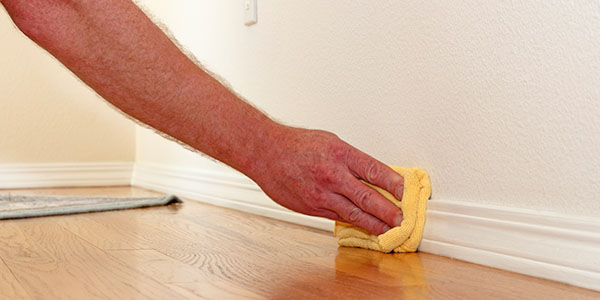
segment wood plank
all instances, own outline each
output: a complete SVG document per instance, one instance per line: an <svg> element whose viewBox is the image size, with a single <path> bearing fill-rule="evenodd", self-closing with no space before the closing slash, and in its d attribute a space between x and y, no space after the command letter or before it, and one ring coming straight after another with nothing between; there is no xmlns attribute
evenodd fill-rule
<svg viewBox="0 0 600 300"><path fill-rule="evenodd" d="M328 265L340 272L346 273L369 280L375 280L380 284L388 286L413 286L410 292L428 299L564 299L597 299L600 293L543 279L537 278L455 260L425 253L399 254L385 254L369 250L340 247L333 262L326 258L309 258L310 261Z"/></svg>
<svg viewBox="0 0 600 300"><path fill-rule="evenodd" d="M218 207L188 201L181 206L163 207L0 222L0 254L22 287L31 297L48 299L109 297L113 298L216 299L304 299L308 298L353 299L599 299L600 293L558 283L427 254L386 254L362 249L338 248L335 239L330 233ZM152 192L120 187L116 189L48 190L55 193L86 193L90 196L142 193ZM0 276L6 273L0 264Z"/></svg>
<svg viewBox="0 0 600 300"><path fill-rule="evenodd" d="M383 299L392 296L447 298L464 296L465 289L456 288L457 284L450 277L451 270L437 271L441 267L454 266L460 271L462 278L469 278L463 285L490 299L501 299L522 296L537 297L539 291L527 292L527 286L533 282L555 285L556 283L524 276L525 281L515 280L516 284L509 290L497 287L496 281L503 277L494 275L501 271L425 254L393 255L358 249L342 248L338 249L332 236L318 232L303 230L278 221L226 211L218 214L219 210L212 207L206 208L196 203L190 203L182 209L177 211L153 208L141 212L121 211L107 219L95 215L95 220L116 230L123 230L129 223L146 224L136 232L148 245L170 257L195 267L200 271L230 286L239 286L263 297L279 297L286 293L303 297L317 297L327 290L336 290L340 296L349 297L360 295L364 297L376 296ZM177 285L192 292L214 290L204 286L200 289L195 284ZM317 286L308 291L288 284L291 282ZM549 297L561 290L554 288L543 288ZM423 268L423 260L436 262L427 269ZM184 213L190 207L193 212ZM468 271L461 272L465 265ZM584 292L579 297L587 297ZM440 258L444 263L436 261Z"/></svg>
<svg viewBox="0 0 600 300"><path fill-rule="evenodd" d="M212 283L200 282L194 282L190 283L171 283L166 285L190 299L198 298L203 299L233 299L231 300L240 299L240 300L247 299L253 300L268 299L257 295L250 291L242 289L234 289L230 286L226 284L222 284L222 287L215 289L215 287Z"/></svg>
<svg viewBox="0 0 600 300"><path fill-rule="evenodd" d="M436 284L430 284L432 297L442 298L446 295L453 295L464 299L464 297L471 298L480 296L489 299L600 299L600 293L593 291L569 285L548 280L515 273L451 259L426 253L420 253L422 267L426 278L437 278Z"/></svg>
<svg viewBox="0 0 600 300"><path fill-rule="evenodd" d="M10 270L6 265L2 259L0 259L0 296L5 299L13 299L20 300L31 299L18 281L14 276Z"/></svg>
<svg viewBox="0 0 600 300"><path fill-rule="evenodd" d="M148 276L160 282L169 284L168 286L192 299L198 298L203 299L262 299L264 298L230 281L221 280L196 268L191 265L186 264L154 250L110 250L107 252L124 264L136 269Z"/></svg>
<svg viewBox="0 0 600 300"><path fill-rule="evenodd" d="M124 213L111 216L110 220L95 219L117 231L127 227L127 225L132 219L138 222L146 222L147 226L140 228L139 234L142 239L153 245L156 250L171 258L193 267L199 272L210 278L210 284L217 282L225 284L235 290L246 290L245 294L256 294L263 295L270 290L273 285L283 280L281 274L271 274L261 265L257 264L258 261L269 264L275 263L272 257L263 252L260 256L252 255L250 251L258 247L253 239L234 234L222 234L212 228L202 227L188 220L161 215L140 215L135 217ZM218 288L212 288L210 293L223 294L229 294Z"/></svg>
<svg viewBox="0 0 600 300"><path fill-rule="evenodd" d="M116 212L100 212L102 213L83 214L61 217L55 217L55 222L84 240L101 249L107 250L128 249L152 249L152 245L146 240L142 236L138 231L145 230L145 225L138 222L134 212L131 219L121 225L126 227L119 228L110 222ZM97 219L105 219L108 221L101 223L94 220Z"/></svg>
<svg viewBox="0 0 600 300"><path fill-rule="evenodd" d="M125 267L111 256L99 249L83 241L73 234L65 230L60 226L50 221L51 217L42 219L20 220L8 222L0 222L0 255L26 290L33 298L44 299L85 299L108 298L112 299L131 298L158 299L175 299L183 297L165 286L143 275L136 271Z"/></svg>
<svg viewBox="0 0 600 300"><path fill-rule="evenodd" d="M294 258L292 252L299 256L306 256L317 255L318 249L327 249L327 254L334 254L336 248L319 245L313 245L309 248L301 242L296 242L292 239L284 239L276 240L277 236L267 234L257 239L258 234L251 236L246 236L227 230L223 231L219 228L214 226L202 226L186 219L163 215L146 214L132 215L124 211L112 215L104 220L98 216L94 220L117 231L124 230L129 222L144 223L148 225L141 228L138 232L141 238L165 255L194 267L200 272L207 274L208 278L225 283L230 287L241 287L251 293L266 297L270 297L288 282L293 281L309 267L314 267L304 262L290 263ZM315 289L307 290L296 287L289 287L294 290L294 294L304 297L316 297ZM323 272L318 270L310 278L318 278ZM191 284L184 287L194 291L199 289L190 289ZM287 247L294 251L281 251ZM205 290L215 290L205 286ZM313 233L317 236L331 237ZM345 282L340 283L345 286Z"/></svg>

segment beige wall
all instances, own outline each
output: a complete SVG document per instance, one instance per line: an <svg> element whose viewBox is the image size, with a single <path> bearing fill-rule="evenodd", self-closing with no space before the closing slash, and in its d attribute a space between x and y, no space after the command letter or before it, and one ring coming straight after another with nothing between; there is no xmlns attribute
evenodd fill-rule
<svg viewBox="0 0 600 300"><path fill-rule="evenodd" d="M168 1L144 1L207 66L231 82L235 89L274 117L294 125L330 130L386 163L422 167L430 172L434 185L433 199L453 200L557 212L572 215L600 216L600 102L600 4L596 1L430 1L424 3L409 1L293 1L259 0L259 23L251 27L243 26L242 1ZM139 160L190 165L226 170L218 165L187 152L141 129L137 144Z"/></svg>
<svg viewBox="0 0 600 300"><path fill-rule="evenodd" d="M0 164L44 163L53 162L100 162L133 161L135 157L135 128L133 123L112 109L57 61L18 31L4 10L0 7Z"/></svg>

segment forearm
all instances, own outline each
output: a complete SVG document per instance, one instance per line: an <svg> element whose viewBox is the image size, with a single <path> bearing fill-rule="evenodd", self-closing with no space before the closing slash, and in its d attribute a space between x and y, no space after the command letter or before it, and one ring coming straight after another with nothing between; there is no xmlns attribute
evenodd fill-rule
<svg viewBox="0 0 600 300"><path fill-rule="evenodd" d="M256 158L277 134L279 126L259 111L237 97L201 69L178 49L172 41L129 0L103 0L83 1L49 0L19 1L3 0L2 2L15 22L24 33L54 56L105 99L129 115L245 173L250 173Z"/></svg>
<svg viewBox="0 0 600 300"><path fill-rule="evenodd" d="M233 167L249 176L275 201L286 207L299 212L352 223L379 235L391 227L400 225L403 213L380 194L360 182L359 178L386 189L401 200L403 193L403 178L387 166L347 144L332 133L287 127L278 124L236 96L191 61L129 0L0 0L21 30L34 41L47 50L100 95L126 113L151 126Z"/></svg>

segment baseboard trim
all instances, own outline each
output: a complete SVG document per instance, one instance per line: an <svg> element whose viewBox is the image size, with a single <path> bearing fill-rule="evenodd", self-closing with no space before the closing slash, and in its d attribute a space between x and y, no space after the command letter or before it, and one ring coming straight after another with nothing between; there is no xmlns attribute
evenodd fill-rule
<svg viewBox="0 0 600 300"><path fill-rule="evenodd" d="M563 282L591 289L600 290L600 219L569 216L527 210L481 205L466 202L430 200L428 210L424 238L419 249L423 251L524 274ZM202 171L156 164L135 164L132 181L133 185L176 194L194 200L244 211L312 227L332 231L333 221L301 215L283 208L274 203L249 179L233 171L229 172Z"/></svg>
<svg viewBox="0 0 600 300"><path fill-rule="evenodd" d="M182 197L201 202L239 210L302 225L329 231L333 230L333 221L304 215L292 211L280 206L272 201L254 182L241 174L234 171L228 172L218 172L148 163L137 163L134 168L132 179L132 185L146 188L167 193L174 193Z"/></svg>
<svg viewBox="0 0 600 300"><path fill-rule="evenodd" d="M423 241L420 246L421 251L454 258L537 277L563 282L600 291L600 220L595 218L578 217L520 209L475 204L464 202L431 200L429 204Z"/></svg>
<svg viewBox="0 0 600 300"><path fill-rule="evenodd" d="M50 163L28 164L0 164L0 188L33 188L56 187L97 186L129 185L131 180L131 175L133 168L133 163L129 162L93 162L89 163Z"/></svg>

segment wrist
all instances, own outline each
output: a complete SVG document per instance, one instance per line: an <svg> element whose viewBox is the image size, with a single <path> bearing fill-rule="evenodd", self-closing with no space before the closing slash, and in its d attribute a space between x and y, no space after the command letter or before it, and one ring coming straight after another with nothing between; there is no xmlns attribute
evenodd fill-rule
<svg viewBox="0 0 600 300"><path fill-rule="evenodd" d="M293 128L276 122L269 119L263 126L261 126L260 132L256 132L249 146L244 158L243 167L238 170L253 179L260 177L263 173L268 172L270 162L277 161L280 154L284 152L285 145Z"/></svg>

